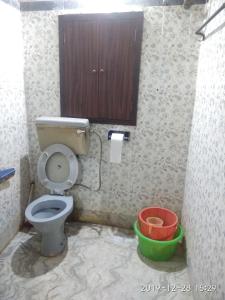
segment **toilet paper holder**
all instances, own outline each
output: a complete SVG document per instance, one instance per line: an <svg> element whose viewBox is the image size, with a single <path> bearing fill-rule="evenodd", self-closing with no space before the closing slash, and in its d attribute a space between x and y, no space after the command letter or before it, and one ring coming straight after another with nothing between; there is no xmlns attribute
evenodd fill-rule
<svg viewBox="0 0 225 300"><path fill-rule="evenodd" d="M123 140L125 141L129 141L130 137L130 132L126 131L114 130L109 130L108 133L108 140L111 140L111 137L113 133L119 133L124 135L124 136Z"/></svg>

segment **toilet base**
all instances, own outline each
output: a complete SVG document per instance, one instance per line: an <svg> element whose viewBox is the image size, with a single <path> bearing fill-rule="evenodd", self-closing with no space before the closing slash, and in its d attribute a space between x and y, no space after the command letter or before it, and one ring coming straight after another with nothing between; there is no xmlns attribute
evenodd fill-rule
<svg viewBox="0 0 225 300"><path fill-rule="evenodd" d="M41 248L41 254L48 257L51 256L55 256L61 253L62 253L66 246L67 240L67 238L64 232L64 226L62 226L62 227L54 231L55 232L42 233Z"/></svg>

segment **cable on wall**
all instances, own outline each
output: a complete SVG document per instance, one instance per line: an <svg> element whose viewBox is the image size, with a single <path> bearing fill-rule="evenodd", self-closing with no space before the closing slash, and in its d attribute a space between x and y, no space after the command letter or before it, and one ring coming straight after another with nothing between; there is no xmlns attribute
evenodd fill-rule
<svg viewBox="0 0 225 300"><path fill-rule="evenodd" d="M101 189L102 181L101 176L101 172L102 156L102 141L101 137L96 131L92 130L91 133L93 133L97 136L99 140L100 150L99 161L98 178L98 187L96 189L92 189L92 188L82 183L78 183L74 185L76 185L87 189L92 191L97 192Z"/></svg>

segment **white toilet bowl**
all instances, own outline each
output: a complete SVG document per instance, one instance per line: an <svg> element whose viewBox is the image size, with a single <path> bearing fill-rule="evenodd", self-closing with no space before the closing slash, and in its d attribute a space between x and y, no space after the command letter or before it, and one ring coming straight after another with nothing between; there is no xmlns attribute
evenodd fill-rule
<svg viewBox="0 0 225 300"><path fill-rule="evenodd" d="M67 217L73 210L73 196L64 196L64 192L73 186L76 181L78 174L78 164L77 159L73 152L66 146L61 144L55 144L46 148L39 158L38 165L38 177L40 182L51 191L51 195L43 195L28 205L25 212L26 219L42 234L41 249L41 253L45 256L54 256L62 252L66 245L66 237L64 231L64 224Z"/></svg>

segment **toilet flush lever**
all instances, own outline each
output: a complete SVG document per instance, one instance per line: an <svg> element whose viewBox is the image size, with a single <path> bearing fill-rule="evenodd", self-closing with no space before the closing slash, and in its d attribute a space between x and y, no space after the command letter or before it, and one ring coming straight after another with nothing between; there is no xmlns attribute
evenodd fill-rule
<svg viewBox="0 0 225 300"><path fill-rule="evenodd" d="M78 129L77 131L77 135L78 133L79 135L85 133L85 130L82 130Z"/></svg>

